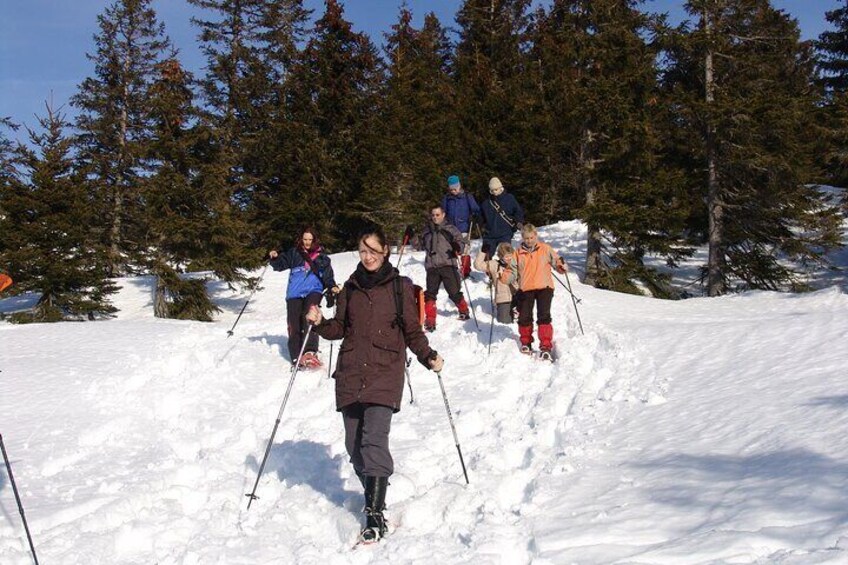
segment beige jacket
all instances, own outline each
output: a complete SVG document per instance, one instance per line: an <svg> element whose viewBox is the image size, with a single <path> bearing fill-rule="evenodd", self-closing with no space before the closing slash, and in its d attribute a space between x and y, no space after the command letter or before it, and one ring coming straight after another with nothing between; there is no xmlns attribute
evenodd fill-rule
<svg viewBox="0 0 848 565"><path fill-rule="evenodd" d="M479 271L486 273L492 280L496 281L495 292L495 304L508 303L512 301L513 296L517 289L516 285L511 285L501 282L499 277L503 269L498 263L497 257L486 261L486 253L480 252L476 257L474 261L474 268Z"/></svg>

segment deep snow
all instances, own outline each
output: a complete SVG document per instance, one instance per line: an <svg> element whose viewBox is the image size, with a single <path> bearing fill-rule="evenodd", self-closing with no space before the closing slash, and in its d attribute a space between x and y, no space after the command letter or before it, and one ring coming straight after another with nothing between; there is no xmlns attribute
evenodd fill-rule
<svg viewBox="0 0 848 565"><path fill-rule="evenodd" d="M344 451L341 422L326 371L299 373L250 512L246 499L290 377L286 348L284 294L287 274L269 272L231 338L225 336L247 296L213 285L216 301L225 310L214 323L166 321L152 317L150 278L122 279L115 321L15 326L0 323L0 424L42 564L353 564L750 563L848 563L848 512L844 500L848 479L848 347L848 297L836 287L802 295L754 292L720 298L671 302L595 290L571 276L586 334L580 335L569 296L557 286L553 310L558 361L552 365L518 355L515 327L496 326L491 355L486 355L490 312L488 292L479 273L470 288L481 329L456 319L453 305L441 293L439 327L431 342L447 360L443 375L471 483L466 487L436 377L414 362L410 373L416 401L394 417L391 441L397 470L388 493L388 516L395 530L380 546L353 550L363 498ZM0 474L0 564L29 564L29 552L5 469ZM542 230L542 238L581 265L586 230L577 222L562 222ZM424 277L422 255L406 255L401 270L420 283ZM332 256L339 278L347 277L357 262L354 252ZM331 345L321 342L325 362Z"/></svg>

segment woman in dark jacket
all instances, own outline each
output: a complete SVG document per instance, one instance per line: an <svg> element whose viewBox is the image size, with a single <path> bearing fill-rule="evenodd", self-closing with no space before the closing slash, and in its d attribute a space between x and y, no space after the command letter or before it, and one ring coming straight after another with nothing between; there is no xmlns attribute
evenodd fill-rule
<svg viewBox="0 0 848 565"><path fill-rule="evenodd" d="M307 318L319 335L330 340L343 339L334 375L337 409L342 413L345 430L345 444L355 471L365 489L366 509L366 525L361 534L362 542L376 541L386 532L383 514L388 477L393 473L393 462L389 449L389 432L392 415L400 409L404 385L404 373L407 347L415 354L422 365L437 372L442 368L443 360L430 346L419 324L412 283L408 278L401 277L388 261L389 249L383 231L376 229L360 235L358 247L361 261L339 295L335 318L324 319L318 306L311 308ZM398 297L403 301L402 317L398 310Z"/></svg>
<svg viewBox="0 0 848 565"><path fill-rule="evenodd" d="M325 289L332 289L335 285L334 275L330 259L320 244L315 229L307 227L302 230L293 248L281 254L274 250L269 251L270 264L275 271L291 270L286 293L288 337L288 349L293 366L299 362L302 367L318 367L321 363L317 355L318 345L318 336L314 334L310 335L302 359L298 359L303 343L307 328L305 317L311 306L319 304ZM332 296L328 294L328 301L332 300Z"/></svg>

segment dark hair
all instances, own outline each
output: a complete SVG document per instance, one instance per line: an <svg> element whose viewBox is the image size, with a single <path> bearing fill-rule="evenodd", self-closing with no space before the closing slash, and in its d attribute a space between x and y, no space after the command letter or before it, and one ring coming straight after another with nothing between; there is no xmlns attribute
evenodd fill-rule
<svg viewBox="0 0 848 565"><path fill-rule="evenodd" d="M301 248L303 245L303 234L308 233L313 236L313 240L311 248L316 249L319 245L319 237L317 231L311 226L304 226L298 231L298 235L295 244L296 248Z"/></svg>
<svg viewBox="0 0 848 565"><path fill-rule="evenodd" d="M446 212L444 208L441 204L442 203L438 203L431 206L430 210L431 212L436 209L440 209L442 212Z"/></svg>
<svg viewBox="0 0 848 565"><path fill-rule="evenodd" d="M360 231L357 241L365 245L370 248L365 242L365 240L371 237L376 238L380 246L388 249L388 253L386 255L387 260L391 253L391 249L387 242L386 236L383 230L378 226L369 226ZM379 250L371 250L376 252Z"/></svg>

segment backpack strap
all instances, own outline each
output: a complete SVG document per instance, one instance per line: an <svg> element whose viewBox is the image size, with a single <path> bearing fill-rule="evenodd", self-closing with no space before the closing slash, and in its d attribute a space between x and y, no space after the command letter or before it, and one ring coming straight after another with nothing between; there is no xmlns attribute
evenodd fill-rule
<svg viewBox="0 0 848 565"><path fill-rule="evenodd" d="M396 315L395 320L393 323L393 327L400 327L401 331L405 339L405 326L403 314L403 294L402 281L400 275L397 275L393 282L396 307Z"/></svg>
<svg viewBox="0 0 848 565"><path fill-rule="evenodd" d="M350 326L348 315L348 309L351 296L354 289L352 287L349 283L345 281L343 290L345 294L345 300L344 319L343 323L345 330L345 334L347 334L347 330Z"/></svg>

